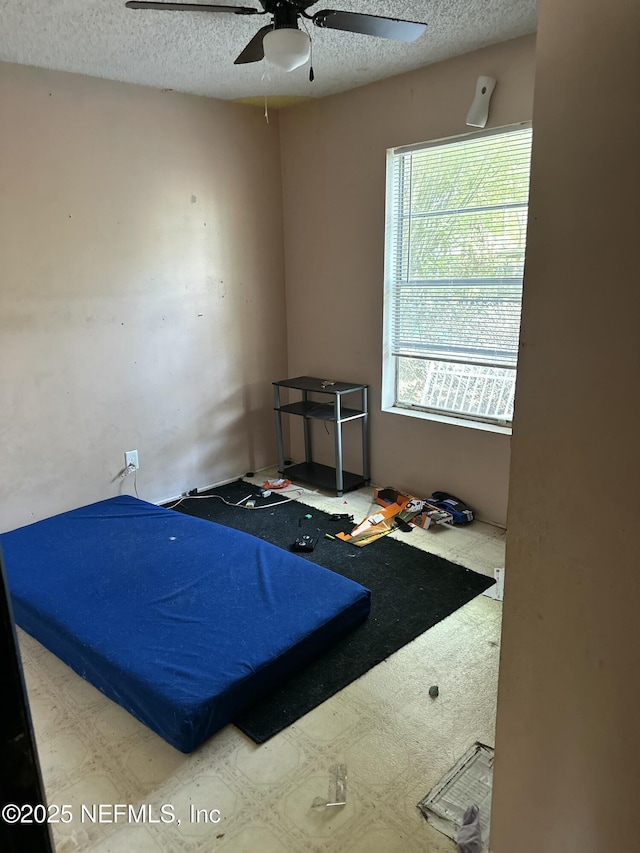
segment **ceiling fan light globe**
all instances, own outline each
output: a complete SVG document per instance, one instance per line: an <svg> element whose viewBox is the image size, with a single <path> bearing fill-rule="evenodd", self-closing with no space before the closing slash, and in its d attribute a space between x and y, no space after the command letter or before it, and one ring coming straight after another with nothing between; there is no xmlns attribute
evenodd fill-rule
<svg viewBox="0 0 640 853"><path fill-rule="evenodd" d="M269 62L288 72L293 70L303 65L308 61L310 54L310 39L307 33L297 29L289 28L281 28L272 30L265 34L263 41L264 55Z"/></svg>

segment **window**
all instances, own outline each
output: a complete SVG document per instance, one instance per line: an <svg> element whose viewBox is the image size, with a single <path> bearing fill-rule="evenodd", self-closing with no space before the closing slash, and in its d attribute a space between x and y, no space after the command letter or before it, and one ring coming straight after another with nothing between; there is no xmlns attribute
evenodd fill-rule
<svg viewBox="0 0 640 853"><path fill-rule="evenodd" d="M382 407L426 412L509 427L513 414L526 234L531 143L531 127L521 125L433 143L389 150L387 168L387 210L385 264L385 347Z"/></svg>

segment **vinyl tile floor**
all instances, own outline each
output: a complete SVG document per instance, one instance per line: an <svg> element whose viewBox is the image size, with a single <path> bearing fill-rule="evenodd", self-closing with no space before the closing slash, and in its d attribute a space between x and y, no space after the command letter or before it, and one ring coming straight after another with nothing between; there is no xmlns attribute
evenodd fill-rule
<svg viewBox="0 0 640 853"><path fill-rule="evenodd" d="M265 744L258 746L230 724L190 755L182 755L100 693L21 630L18 635L48 803L71 806L72 821L51 826L57 852L89 851L96 853L282 853L451 853L457 846L427 823L415 806L476 739L493 746L502 604L480 595ZM419 530L391 535L490 576L495 567L504 565L504 530L476 522L465 528ZM339 498L306 491L299 499L326 512L351 512L359 521L372 511L372 489L364 488ZM347 766L347 805L323 810L311 809L314 799L328 794L331 767L339 762ZM114 818L113 804L131 805L139 824L126 815ZM437 683L440 695L433 700L427 691Z"/></svg>

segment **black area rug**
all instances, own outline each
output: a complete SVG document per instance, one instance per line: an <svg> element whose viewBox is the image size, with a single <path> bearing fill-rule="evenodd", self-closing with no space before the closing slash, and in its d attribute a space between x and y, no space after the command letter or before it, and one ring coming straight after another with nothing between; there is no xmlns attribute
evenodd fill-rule
<svg viewBox="0 0 640 853"><path fill-rule="evenodd" d="M330 515L295 501L284 502L279 505L254 511L228 506L219 500L186 500L177 510L241 530L288 550L295 539L305 533L317 539L315 551L301 556L354 580L372 591L371 613L368 620L304 670L268 695L233 722L256 743L262 743L295 721L492 585L492 579L409 545L386 537L362 548L337 540L328 539L324 535L352 529L350 522L333 520ZM272 503L279 497L261 498L255 486L240 480L211 491L234 503L251 494L256 498L256 507Z"/></svg>

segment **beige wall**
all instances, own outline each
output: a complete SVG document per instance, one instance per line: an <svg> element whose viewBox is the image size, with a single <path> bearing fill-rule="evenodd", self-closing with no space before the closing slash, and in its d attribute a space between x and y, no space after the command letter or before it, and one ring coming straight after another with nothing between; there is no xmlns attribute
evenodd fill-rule
<svg viewBox="0 0 640 853"><path fill-rule="evenodd" d="M532 177L521 352L514 427L502 657L499 692L492 845L494 853L616 853L638 849L640 658L638 603L640 599L640 560L636 533L640 468L638 433L640 372L638 240L640 221L640 112L638 94L640 75L640 8L635 0L612 0L607 5L581 0L541 0L538 38Z"/></svg>
<svg viewBox="0 0 640 853"><path fill-rule="evenodd" d="M259 109L71 75L0 63L0 530L118 493L120 485L112 480L123 466L123 451L138 448L141 463L137 485L141 497L155 502L190 487L216 482L271 462L275 459L271 380L286 374L286 333L284 300L278 116L267 126Z"/></svg>
<svg viewBox="0 0 640 853"><path fill-rule="evenodd" d="M281 120L289 356L289 375L310 374L324 378L366 382L371 386L371 452L373 481L381 485L393 485L423 496L438 487L456 493L472 504L485 519L504 524L506 517L510 441L509 436L381 412L382 324L386 148L465 133L465 120L479 74L494 76L499 80L492 101L490 127L532 119L535 38L526 37L283 112ZM320 427L315 437L318 460L330 464L332 449L331 439ZM347 467L358 471L356 427L348 435ZM300 435L292 428L292 452L297 459L303 454Z"/></svg>

